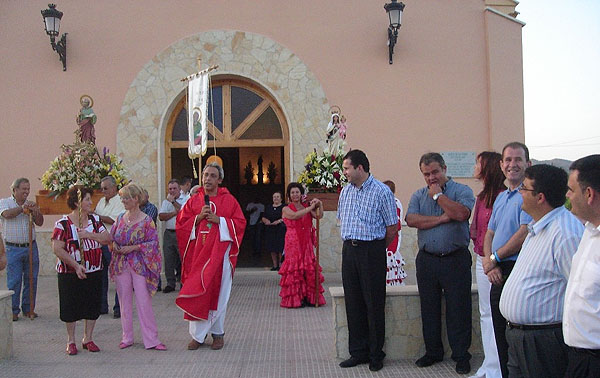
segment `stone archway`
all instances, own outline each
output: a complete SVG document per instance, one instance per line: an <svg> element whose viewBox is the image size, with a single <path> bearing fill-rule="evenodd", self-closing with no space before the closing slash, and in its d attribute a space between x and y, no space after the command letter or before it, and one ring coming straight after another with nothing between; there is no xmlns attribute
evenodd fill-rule
<svg viewBox="0 0 600 378"><path fill-rule="evenodd" d="M243 76L257 82L269 91L281 106L287 120L290 131L290 164L288 168L291 178L297 177L303 167L304 156L316 146L325 147L321 130L314 127L322 124L329 106L321 85L309 69L294 53L266 36L240 31L208 31L182 39L158 54L141 69L127 91L122 107L117 133L117 152L128 168L131 177L149 190L152 199L160 198L164 184L164 168L161 164L164 151L164 131L169 115L186 85L179 80L197 70L196 57L201 56L204 64L219 65L218 73Z"/></svg>
<svg viewBox="0 0 600 378"><path fill-rule="evenodd" d="M293 52L266 36L247 32L215 30L204 32L179 40L158 54L141 69L132 82L125 96L121 110L119 124L117 128L117 153L127 167L131 178L149 191L151 201L158 202L164 195L164 136L169 116L173 111L185 87L185 83L179 80L197 70L196 58L200 56L206 65L219 65L219 74L245 77L256 82L269 91L281 107L289 126L290 150L288 173L291 181L303 170L305 156L314 148L325 149L324 133L329 105L322 87L314 74ZM326 212L321 225L321 265L325 271L339 271L341 264L341 244L334 212Z"/></svg>

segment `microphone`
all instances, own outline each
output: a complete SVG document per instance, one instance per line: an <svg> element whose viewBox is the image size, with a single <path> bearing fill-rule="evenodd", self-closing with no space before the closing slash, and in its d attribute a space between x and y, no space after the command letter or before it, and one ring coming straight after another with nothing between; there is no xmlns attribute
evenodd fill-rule
<svg viewBox="0 0 600 378"><path fill-rule="evenodd" d="M210 201L209 196L210 195L206 194L204 196L205 205L208 206L210 206ZM208 228L210 229L212 227L212 223L208 222L207 225Z"/></svg>

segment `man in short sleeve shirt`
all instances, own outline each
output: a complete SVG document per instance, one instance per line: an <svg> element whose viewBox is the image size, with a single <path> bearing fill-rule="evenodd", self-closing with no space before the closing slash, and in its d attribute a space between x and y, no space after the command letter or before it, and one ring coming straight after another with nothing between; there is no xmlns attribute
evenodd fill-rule
<svg viewBox="0 0 600 378"><path fill-rule="evenodd" d="M13 321L17 321L20 310L32 319L38 316L34 311L39 267L39 257L34 226L42 226L44 220L37 203L27 200L30 190L30 184L28 178L17 178L11 186L13 193L11 197L0 199L0 220L2 224L4 243L6 248L7 270L7 288L15 292L12 296L12 314ZM29 265L29 213L33 214L32 231L32 265L33 275L32 279L33 303L30 302Z"/></svg>
<svg viewBox="0 0 600 378"><path fill-rule="evenodd" d="M416 361L417 366L426 367L442 360L444 353L441 336L441 300L443 292L446 302L446 319L448 339L452 350L452 358L457 362L456 371L460 374L467 374L470 370L470 354L468 350L471 343L471 285L472 281L471 268L472 259L468 248L470 241L468 220L475 201L473 192L468 186L457 183L446 175L446 167L443 157L438 153L427 153L421 157L419 165L427 186L418 190L412 195L407 212L406 221L408 226L417 228L419 251L416 258L416 273L421 306L422 323L426 354Z"/></svg>
<svg viewBox="0 0 600 378"><path fill-rule="evenodd" d="M527 226L532 220L531 216L521 209L523 198L519 190L525 177L525 169L531 165L528 148L520 142L512 142L503 147L502 153L501 168L505 176L508 189L499 194L494 203L492 213L484 241L484 256L482 260L484 271L492 284L490 292L490 303L495 336L501 370L503 378L508 377L508 345L506 339L506 320L502 315L499 308L499 303L505 281L509 276L515 263L524 240L527 235Z"/></svg>
<svg viewBox="0 0 600 378"><path fill-rule="evenodd" d="M176 283L181 280L181 265L180 252L178 246L178 241L176 235L176 217L187 201L189 197L181 195L179 180L173 179L168 182L168 193L166 199L162 202L159 214L159 219L164 222L165 230L163 238L163 250L165 273L167 284L163 290L163 294L173 292L176 288Z"/></svg>
<svg viewBox="0 0 600 378"><path fill-rule="evenodd" d="M126 212L118 193L118 189L115 179L111 176L106 176L101 181L101 187L104 197L100 199L96 207L95 212L105 226L109 233L119 214ZM102 277L102 291L101 314L108 314L108 289L109 285L108 272L111 259L111 253L107 245L102 245L103 268ZM115 303L113 307L113 314L114 318L120 318L120 308L118 299L118 295L115 290Z"/></svg>
<svg viewBox="0 0 600 378"><path fill-rule="evenodd" d="M385 306L387 262L386 248L396 236L398 219L394 197L389 187L374 178L369 172L370 166L366 155L361 150L352 150L343 157L343 172L349 184L344 187L339 198L337 217L341 224L341 236L343 240L342 259L342 276L348 324L350 358L340 363L340 367L347 368L368 362L370 371L377 371L382 368L385 355L383 349L385 334Z"/></svg>

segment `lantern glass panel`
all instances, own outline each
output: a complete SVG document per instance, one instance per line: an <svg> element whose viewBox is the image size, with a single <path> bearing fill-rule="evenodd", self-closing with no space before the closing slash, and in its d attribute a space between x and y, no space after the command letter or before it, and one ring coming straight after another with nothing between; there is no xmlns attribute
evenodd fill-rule
<svg viewBox="0 0 600 378"><path fill-rule="evenodd" d="M390 25L396 27L400 25L401 25L401 20L402 12L398 9L393 9L388 12L390 20Z"/></svg>
<svg viewBox="0 0 600 378"><path fill-rule="evenodd" d="M59 34L60 24L60 19L55 17L46 17L45 20L46 32L50 34L57 35Z"/></svg>

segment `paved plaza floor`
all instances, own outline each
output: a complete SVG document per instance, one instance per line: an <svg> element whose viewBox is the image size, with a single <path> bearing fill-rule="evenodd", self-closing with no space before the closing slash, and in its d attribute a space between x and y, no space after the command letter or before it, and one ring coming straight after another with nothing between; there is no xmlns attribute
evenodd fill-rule
<svg viewBox="0 0 600 378"><path fill-rule="evenodd" d="M134 315L135 345L125 350L118 349L121 333L120 321L110 315L103 315L98 319L94 333L94 340L101 350L98 354L82 350L78 342L79 355L69 356L65 355L66 339L65 325L58 319L58 298L56 276L44 276L39 278L37 312L40 317L32 321L22 318L13 323L14 355L12 359L0 361L0 377L12 378L23 377L103 377L107 378L124 377L457 377L452 360L448 360L428 368L417 368L412 360L385 360L384 369L375 373L370 372L367 364L345 370L338 367L339 360L334 357L334 339L331 300L326 287L327 305L319 308L284 309L279 307L279 276L274 272L262 269L243 268L236 271L226 321L225 348L215 352L207 345L195 351L187 351L187 344L190 339L187 324L182 317L182 313L174 304L177 292L156 294L153 301L161 341L168 347L167 351L145 350L142 344L137 315ZM339 274L325 274L326 286L341 286L341 278ZM77 322L76 339L81 340L83 332L83 322ZM475 357L472 361L473 373L482 359ZM0 288L7 288L3 278ZM115 287L111 282L111 295Z"/></svg>

